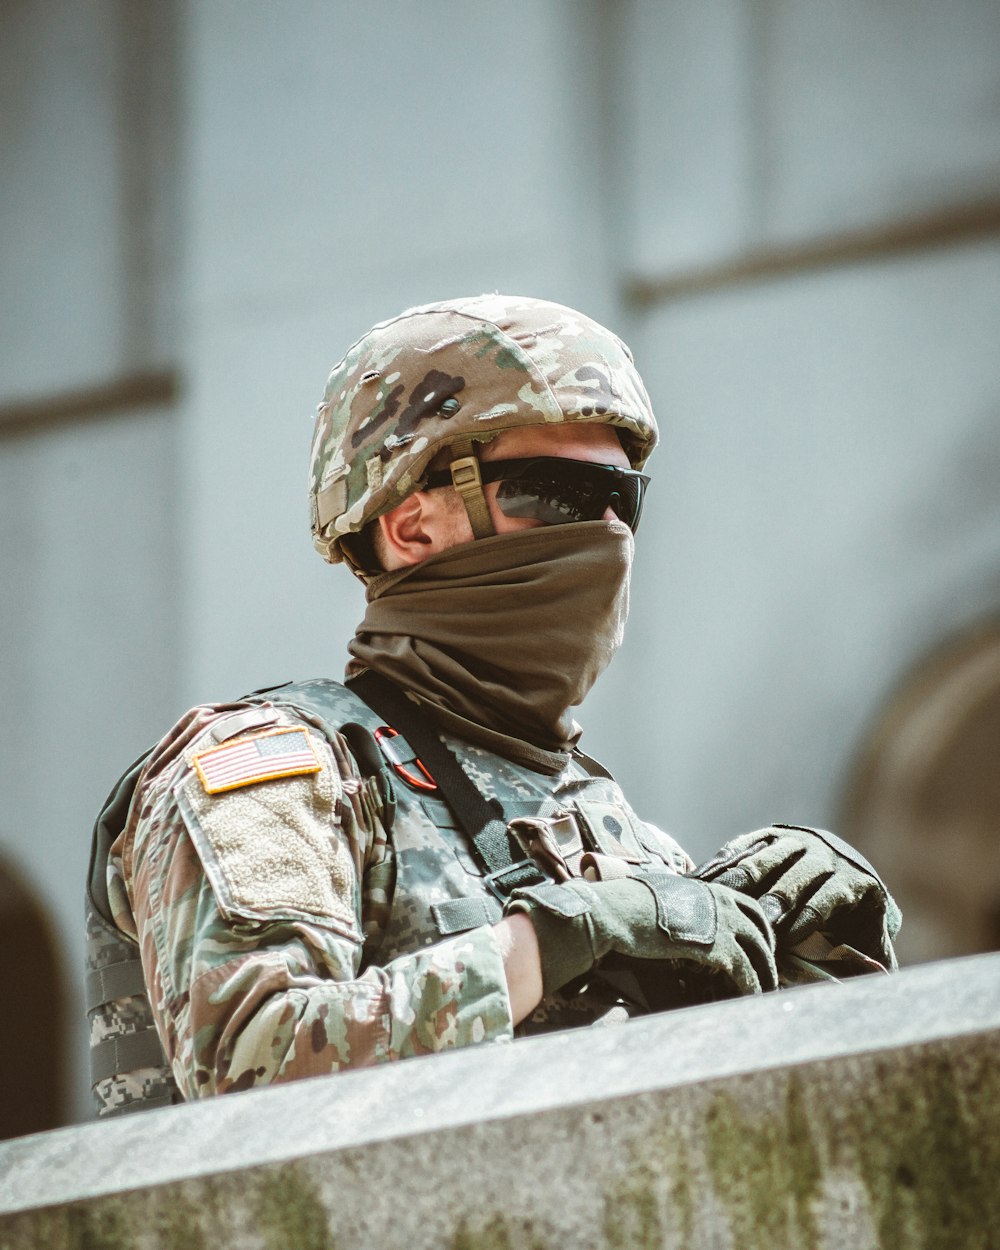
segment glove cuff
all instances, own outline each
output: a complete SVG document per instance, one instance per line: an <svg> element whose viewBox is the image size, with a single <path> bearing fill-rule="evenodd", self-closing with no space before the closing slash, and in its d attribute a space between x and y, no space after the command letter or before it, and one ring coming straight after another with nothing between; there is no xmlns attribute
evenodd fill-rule
<svg viewBox="0 0 1000 1250"><path fill-rule="evenodd" d="M576 881L571 884L545 883L515 890L505 908L505 914L521 912L528 914L534 928L539 947L544 996L548 996L591 969L597 958L592 939L592 929L590 923L591 901L587 898L588 886L584 882Z"/></svg>

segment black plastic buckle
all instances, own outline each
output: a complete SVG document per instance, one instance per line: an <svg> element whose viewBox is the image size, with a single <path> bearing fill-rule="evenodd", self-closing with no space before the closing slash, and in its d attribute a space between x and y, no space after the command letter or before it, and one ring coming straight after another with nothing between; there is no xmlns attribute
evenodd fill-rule
<svg viewBox="0 0 1000 1250"><path fill-rule="evenodd" d="M486 875L483 880L487 888L501 903L505 903L514 890L523 886L537 885L550 880L539 868L533 859L525 858ZM506 887L501 884L503 879L511 876L515 878Z"/></svg>

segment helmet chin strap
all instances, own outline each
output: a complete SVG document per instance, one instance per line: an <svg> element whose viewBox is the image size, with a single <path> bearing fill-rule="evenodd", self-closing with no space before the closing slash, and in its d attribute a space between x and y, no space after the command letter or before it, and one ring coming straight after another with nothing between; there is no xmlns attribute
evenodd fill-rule
<svg viewBox="0 0 1000 1250"><path fill-rule="evenodd" d="M472 438L461 438L452 445L453 458L450 465L452 484L462 499L475 539L482 539L495 535L482 483L479 461Z"/></svg>

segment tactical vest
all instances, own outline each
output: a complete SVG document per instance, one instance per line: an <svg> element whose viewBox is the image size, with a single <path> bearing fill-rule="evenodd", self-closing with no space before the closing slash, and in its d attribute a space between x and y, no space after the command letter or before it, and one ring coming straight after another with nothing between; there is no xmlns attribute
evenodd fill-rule
<svg viewBox="0 0 1000 1250"><path fill-rule="evenodd" d="M505 862L488 871L434 778L423 772L410 745L354 692L337 682L319 679L258 692L241 702L286 708L329 738L344 733L366 783L373 786L393 851L394 883L389 920L376 947L365 945L364 964L381 964L445 937L499 920L505 897L526 873L556 876L560 864L576 875L584 853L612 874L665 864L683 872L684 854L669 837L636 819L611 775L583 756L573 756L557 776L547 776L451 736L439 735L481 795L499 807L510 835ZM125 824L132 795L148 752L125 773L100 813L94 831L87 906L88 950L87 999L91 1030L92 1085L100 1116L182 1101L155 1031L136 944L114 926L107 897L106 876L109 849ZM577 1004L552 1018L539 1017L538 1029L586 1022ZM530 1022L518 1032L533 1032Z"/></svg>

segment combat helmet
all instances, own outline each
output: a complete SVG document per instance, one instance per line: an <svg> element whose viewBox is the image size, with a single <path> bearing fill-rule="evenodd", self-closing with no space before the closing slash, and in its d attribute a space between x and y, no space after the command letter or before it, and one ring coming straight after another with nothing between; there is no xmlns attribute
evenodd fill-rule
<svg viewBox="0 0 1000 1250"><path fill-rule="evenodd" d="M309 489L314 546L331 564L345 560L361 577L366 572L353 539L371 522L421 487L431 462L448 448L453 481L464 498L476 538L492 531L476 520L486 512L478 477L475 445L513 427L583 421L615 426L633 468L641 468L655 445L658 433L650 402L627 346L609 330L568 307L537 299L492 294L419 306L372 327L332 370L318 410L312 446Z"/></svg>

